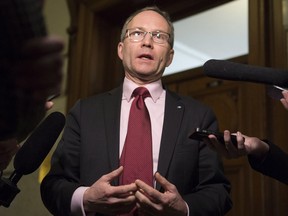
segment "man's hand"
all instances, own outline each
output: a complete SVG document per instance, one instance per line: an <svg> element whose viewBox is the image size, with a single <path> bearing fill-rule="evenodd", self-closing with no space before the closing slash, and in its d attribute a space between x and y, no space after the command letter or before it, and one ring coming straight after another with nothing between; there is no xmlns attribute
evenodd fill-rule
<svg viewBox="0 0 288 216"><path fill-rule="evenodd" d="M159 182L163 189L165 190L164 193L160 192L148 185L144 182L140 180L136 180L135 182L138 188L137 193L136 191L135 195L137 202L137 208L146 215L161 216L186 216L188 212L187 206L185 202L181 196L178 192L177 188L158 173L156 173L155 176L156 181Z"/></svg>
<svg viewBox="0 0 288 216"><path fill-rule="evenodd" d="M133 183L129 185L113 186L110 184L112 180L120 176L123 170L122 166L117 169L105 175L104 175L89 188L85 191L83 201L85 212L95 212L109 215L113 215L130 212L135 206L135 198L134 194L137 189L136 185Z"/></svg>

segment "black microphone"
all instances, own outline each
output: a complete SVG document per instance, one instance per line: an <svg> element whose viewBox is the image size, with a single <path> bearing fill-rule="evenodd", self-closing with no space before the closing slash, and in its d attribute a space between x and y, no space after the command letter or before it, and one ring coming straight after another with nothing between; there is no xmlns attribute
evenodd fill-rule
<svg viewBox="0 0 288 216"><path fill-rule="evenodd" d="M219 60L211 59L206 62L203 66L204 72L207 76L226 80L243 81L279 86L279 87L286 88L288 87L288 71L286 70L277 69L265 67L250 65L232 62L227 60Z"/></svg>
<svg viewBox="0 0 288 216"><path fill-rule="evenodd" d="M8 208L14 198L20 191L17 186L18 182L23 175L29 174L35 171L41 164L49 152L56 141L63 128L65 124L65 118L63 114L59 112L53 112L34 130L23 145L19 150L15 156L14 161L14 172L10 175L9 179L3 178L0 182L0 204Z"/></svg>

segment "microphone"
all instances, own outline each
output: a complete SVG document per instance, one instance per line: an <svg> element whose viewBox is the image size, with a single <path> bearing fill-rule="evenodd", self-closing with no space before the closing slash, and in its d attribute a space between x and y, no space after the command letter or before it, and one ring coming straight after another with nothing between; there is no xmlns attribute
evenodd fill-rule
<svg viewBox="0 0 288 216"><path fill-rule="evenodd" d="M63 114L59 112L53 112L34 130L23 145L19 150L15 156L14 161L14 172L10 175L9 179L3 178L0 182L0 205L3 205L5 207L9 207L11 203L14 198L20 191L17 186L18 182L23 175L29 174L35 171L41 164L49 152L56 141L63 128L65 124L65 118Z"/></svg>
<svg viewBox="0 0 288 216"><path fill-rule="evenodd" d="M207 76L226 80L245 81L265 84L278 86L284 88L288 88L288 71L286 70L277 69L265 67L255 66L238 63L233 62L225 60L219 60L211 59L206 62L203 66L204 72Z"/></svg>

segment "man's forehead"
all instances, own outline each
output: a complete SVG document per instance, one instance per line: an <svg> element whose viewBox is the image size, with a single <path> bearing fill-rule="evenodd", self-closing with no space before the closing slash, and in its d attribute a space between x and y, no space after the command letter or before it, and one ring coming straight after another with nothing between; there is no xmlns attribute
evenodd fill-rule
<svg viewBox="0 0 288 216"><path fill-rule="evenodd" d="M150 27L154 29L163 30L167 31L169 28L168 22L166 20L163 16L156 12L151 10L147 11L143 11L134 16L128 24L128 28L134 27L132 28L139 27L143 28L147 27Z"/></svg>

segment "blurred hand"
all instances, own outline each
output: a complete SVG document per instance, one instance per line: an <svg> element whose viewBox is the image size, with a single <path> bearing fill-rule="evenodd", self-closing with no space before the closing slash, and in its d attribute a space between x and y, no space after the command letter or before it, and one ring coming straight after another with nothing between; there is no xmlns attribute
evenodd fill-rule
<svg viewBox="0 0 288 216"><path fill-rule="evenodd" d="M63 58L62 53L64 46L64 44L61 38L54 36L48 36L41 38L33 39L29 41L23 46L22 53L23 59L15 63L14 70L15 75L16 79L16 88L22 89L26 90L31 93L30 97L34 98L36 100L42 100L46 101L47 97L50 95L59 93L61 89L61 85L63 74L62 68L63 64Z"/></svg>
<svg viewBox="0 0 288 216"><path fill-rule="evenodd" d="M135 181L138 189L135 195L137 202L137 208L146 215L161 216L187 216L188 210L185 202L181 196L178 192L177 188L158 173L156 173L155 176L156 181L159 182L162 187L165 191L163 193L158 191L144 182L140 180Z"/></svg>
<svg viewBox="0 0 288 216"><path fill-rule="evenodd" d="M47 101L45 104L45 109L47 110L51 109L54 105L54 102L50 101Z"/></svg>
<svg viewBox="0 0 288 216"><path fill-rule="evenodd" d="M135 198L134 194L137 188L135 184L133 183L129 185L113 186L111 185L111 181L116 178L118 178L123 171L123 167L122 166L117 169L103 176L90 187L85 191L83 199L84 208L87 213L91 212L95 213L95 212L103 214L111 215L115 215L123 213L127 213L131 211L135 206Z"/></svg>

